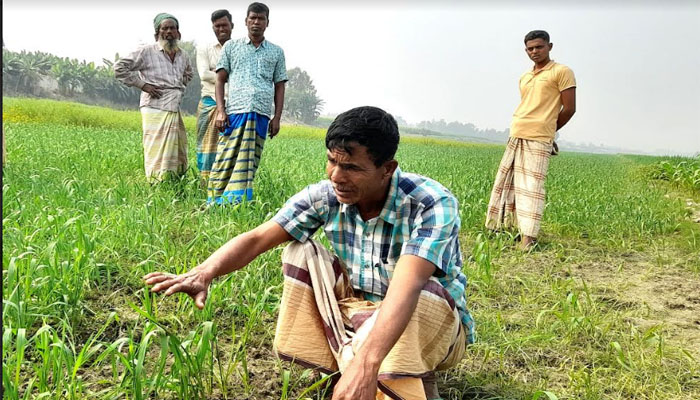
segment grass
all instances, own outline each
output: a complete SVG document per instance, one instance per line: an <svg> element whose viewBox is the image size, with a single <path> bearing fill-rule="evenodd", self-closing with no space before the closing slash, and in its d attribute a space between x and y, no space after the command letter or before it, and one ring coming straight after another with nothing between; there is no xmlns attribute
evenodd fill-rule
<svg viewBox="0 0 700 400"><path fill-rule="evenodd" d="M654 164L649 170L649 173L652 178L668 181L691 190L700 191L700 155L692 159L681 157L672 157Z"/></svg>
<svg viewBox="0 0 700 400"><path fill-rule="evenodd" d="M8 163L3 172L3 398L230 398L323 398L327 381L316 382L306 370L277 361L270 350L282 283L279 248L262 255L246 269L215 282L204 310L199 312L186 296L160 297L146 291L139 277L154 270L188 271L231 237L269 219L284 201L307 184L324 178L323 129L285 125L279 137L267 142L256 184L256 200L240 206L199 210L206 197L193 170L180 182L150 187L144 180L139 113L42 100L4 98L3 116L8 146ZM489 192L503 148L420 138L404 138L397 157L403 170L431 176L450 188L460 202L465 270L470 279L468 303L477 321L478 338L459 367L439 375L442 397L490 399L585 398L691 399L700 397L700 343L697 332L700 310L700 232L685 199L689 195L698 202L697 191L675 196L676 186L650 179L647 170L670 159L623 155L562 154L551 161L542 241L533 253L515 251L511 234L489 234L482 227ZM190 161L194 164L194 117L184 118L190 139ZM673 163L695 162L673 158Z"/></svg>

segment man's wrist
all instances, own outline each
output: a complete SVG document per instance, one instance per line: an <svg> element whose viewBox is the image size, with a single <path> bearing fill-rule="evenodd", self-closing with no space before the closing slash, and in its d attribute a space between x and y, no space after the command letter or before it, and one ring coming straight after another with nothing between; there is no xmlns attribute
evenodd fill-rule
<svg viewBox="0 0 700 400"><path fill-rule="evenodd" d="M216 275L213 269L210 265L200 265L196 267L195 268L195 269L199 274L207 283L211 283L216 277Z"/></svg>
<svg viewBox="0 0 700 400"><path fill-rule="evenodd" d="M377 357L377 352L371 351L365 351L364 352L362 348L355 357L354 361L360 362L364 370L371 371L374 375L378 375L379 369L383 360Z"/></svg>

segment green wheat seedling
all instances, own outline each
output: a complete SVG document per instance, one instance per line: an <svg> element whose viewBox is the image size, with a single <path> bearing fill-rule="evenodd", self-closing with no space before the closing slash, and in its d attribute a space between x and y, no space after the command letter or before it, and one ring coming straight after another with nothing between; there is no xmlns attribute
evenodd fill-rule
<svg viewBox="0 0 700 400"><path fill-rule="evenodd" d="M3 397L9 399L145 399L149 398L286 399L329 398L328 375L314 381L306 370L276 361L271 346L283 283L279 248L262 255L247 268L213 283L204 310L198 310L186 295L166 297L149 293L140 278L153 270L180 273L195 267L231 238L271 218L287 199L309 184L325 178L324 130L285 124L279 136L267 142L255 183L256 200L235 206L204 208L205 196L195 169L195 117L185 117L191 166L184 178L153 187L144 181L140 114L48 100L4 98L3 114L8 160L3 172ZM668 181L651 177L649 172L664 162L685 172L698 160L684 158L564 153L552 159L547 184L547 200L538 248L526 254L517 250L517 232L492 234L483 227L487 201L504 146L450 142L403 135L397 158L403 170L427 175L444 184L457 197L462 224L460 238L468 284L468 304L476 319L478 339L457 368L438 374L442 398L509 399L700 399L700 355L693 344L695 297L692 284L700 279L700 230L686 201L700 202L697 191L674 181L686 173L670 172ZM677 309L655 309L651 301L677 293ZM655 282L662 287L648 286L654 298L638 288Z"/></svg>

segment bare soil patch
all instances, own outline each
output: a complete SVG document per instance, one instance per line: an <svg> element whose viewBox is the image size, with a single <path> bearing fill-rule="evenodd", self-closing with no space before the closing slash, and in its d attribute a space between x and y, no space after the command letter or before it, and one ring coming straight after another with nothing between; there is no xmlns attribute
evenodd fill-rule
<svg viewBox="0 0 700 400"><path fill-rule="evenodd" d="M650 254L640 253L628 253L602 261L587 261L576 265L571 270L572 276L585 282L598 299L628 313L626 320L643 330L659 325L663 327L671 341L700 356L700 276L672 265L658 267L650 258Z"/></svg>

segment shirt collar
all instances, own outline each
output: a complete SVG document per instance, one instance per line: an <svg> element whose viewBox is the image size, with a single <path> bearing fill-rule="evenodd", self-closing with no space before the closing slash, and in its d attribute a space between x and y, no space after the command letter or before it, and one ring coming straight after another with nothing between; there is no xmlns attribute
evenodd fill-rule
<svg viewBox="0 0 700 400"><path fill-rule="evenodd" d="M540 73L543 71L552 69L555 63L554 60L549 59L551 60L542 68L535 73ZM535 74L534 70L534 66L533 69L533 70L529 71L534 74Z"/></svg>
<svg viewBox="0 0 700 400"><path fill-rule="evenodd" d="M244 38L244 43L247 44L252 44L252 41L249 36L246 35ZM262 40L260 47L266 48L267 46L267 40L265 39Z"/></svg>
<svg viewBox="0 0 700 400"><path fill-rule="evenodd" d="M402 199L400 199L398 195L399 189L399 183L401 175L401 169L397 166L396 170L392 176L390 186L388 192L387 198L384 206L379 216L383 220L393 225L396 219L396 211Z"/></svg>

